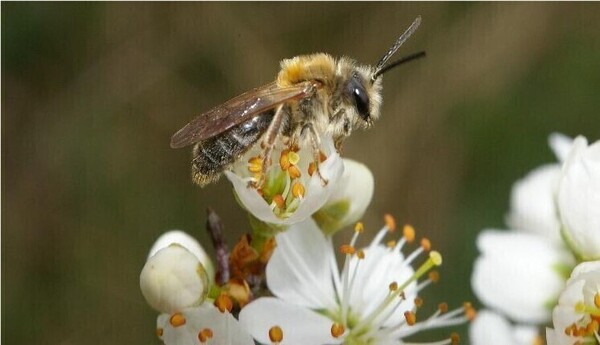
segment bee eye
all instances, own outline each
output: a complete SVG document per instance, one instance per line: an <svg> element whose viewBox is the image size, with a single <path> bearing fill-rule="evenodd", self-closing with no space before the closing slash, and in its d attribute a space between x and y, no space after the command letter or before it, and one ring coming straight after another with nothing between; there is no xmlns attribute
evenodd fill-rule
<svg viewBox="0 0 600 345"><path fill-rule="evenodd" d="M369 99L366 91L361 83L355 75L349 82L347 87L347 91L349 95L354 101L358 113L363 120L367 121L370 117L369 110Z"/></svg>

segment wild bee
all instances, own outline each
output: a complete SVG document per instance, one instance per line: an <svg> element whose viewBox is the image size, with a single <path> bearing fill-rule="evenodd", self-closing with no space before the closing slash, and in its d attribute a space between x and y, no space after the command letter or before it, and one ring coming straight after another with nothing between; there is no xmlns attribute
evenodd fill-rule
<svg viewBox="0 0 600 345"><path fill-rule="evenodd" d="M282 136L290 147L311 146L318 173L323 184L327 183L318 170L321 135L331 135L339 152L343 141L356 129L370 127L379 116L382 102L382 74L401 64L425 56L424 52L413 54L386 65L388 61L407 39L416 31L421 21L420 15L397 40L375 66L364 66L347 57L336 59L327 54L321 53L285 59L281 62L281 70L274 82L251 90L224 103L195 118L171 137L171 148L179 148L194 144L192 164L192 180L202 187L217 180L223 171L230 168L245 152L260 140L262 165L262 177L252 185L258 189L263 183L265 174L270 165L270 157L276 140Z"/></svg>

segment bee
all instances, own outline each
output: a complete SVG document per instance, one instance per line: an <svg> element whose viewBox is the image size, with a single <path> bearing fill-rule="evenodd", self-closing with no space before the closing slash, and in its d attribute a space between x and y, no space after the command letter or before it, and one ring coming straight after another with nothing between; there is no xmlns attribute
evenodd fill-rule
<svg viewBox="0 0 600 345"><path fill-rule="evenodd" d="M286 59L281 62L281 70L274 82L251 90L216 107L195 118L172 136L170 146L175 149L194 144L192 162L192 180L201 187L219 179L223 171L229 168L252 147L260 141L262 165L261 179L252 183L253 187L260 188L271 161L271 154L277 139L283 137L290 147L303 147L309 144L312 150L317 173L324 185L328 182L319 172L321 135L331 135L339 152L344 139L357 129L369 128L379 116L382 102L382 74L399 65L424 56L424 52L409 55L386 65L388 61L409 37L416 31L421 21L420 15L397 40L375 66L364 66L347 57L335 59L329 54L319 53Z"/></svg>

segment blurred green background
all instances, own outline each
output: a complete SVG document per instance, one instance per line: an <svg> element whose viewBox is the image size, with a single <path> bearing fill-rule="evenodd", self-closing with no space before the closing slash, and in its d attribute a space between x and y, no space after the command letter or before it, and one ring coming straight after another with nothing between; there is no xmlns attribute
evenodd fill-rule
<svg viewBox="0 0 600 345"><path fill-rule="evenodd" d="M555 160L545 141L550 132L559 131L569 135L583 134L593 140L600 139L600 5L581 3L2 3L2 342L8 344L158 344L154 331L156 313L146 305L139 291L138 277L151 244L163 231L179 227L197 236L211 250L204 228L206 206L213 206L224 220L230 245L248 228L246 218L236 204L226 180L200 190L190 182L190 151L169 149L169 137L195 115L246 90L273 81L281 58L322 51L338 56L347 55L365 63L374 63L419 13L424 23L398 55L427 50L427 58L398 68L385 76L383 114L372 130L354 134L345 144L344 155L368 164L376 179L375 196L364 223L373 233L382 223L382 214L392 212L400 223L411 223L445 255L441 282L426 291L426 305L448 300L452 306L473 297L469 285L476 235L483 227L503 227L511 184L537 165Z"/></svg>

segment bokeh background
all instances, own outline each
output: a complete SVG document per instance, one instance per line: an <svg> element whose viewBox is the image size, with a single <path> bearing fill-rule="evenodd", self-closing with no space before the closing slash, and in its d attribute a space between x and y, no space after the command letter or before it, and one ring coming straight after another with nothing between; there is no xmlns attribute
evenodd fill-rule
<svg viewBox="0 0 600 345"><path fill-rule="evenodd" d="M148 250L156 237L165 230L179 228L196 235L211 250L204 228L206 206L212 206L224 219L229 244L249 229L226 180L201 190L190 182L190 150L170 150L169 137L195 115L246 90L273 81L281 58L320 51L353 57L364 63L374 63L418 14L423 15L423 24L398 55L427 50L428 58L402 66L385 76L383 116L371 130L354 134L346 143L344 155L368 164L376 179L375 197L364 221L372 233L382 224L382 214L393 213L400 223L411 223L445 255L441 282L426 291L426 304L447 301L452 305L473 298L469 283L477 233L484 227L503 227L511 184L537 165L555 160L546 143L548 134L556 130L569 135L583 134L594 140L600 139L600 5L581 3L2 3L2 343L12 344L159 344L154 334L155 314L145 303L139 291L138 278Z"/></svg>

